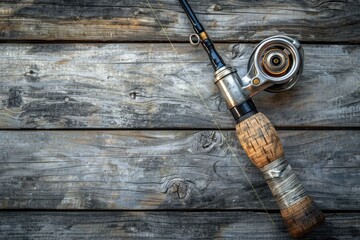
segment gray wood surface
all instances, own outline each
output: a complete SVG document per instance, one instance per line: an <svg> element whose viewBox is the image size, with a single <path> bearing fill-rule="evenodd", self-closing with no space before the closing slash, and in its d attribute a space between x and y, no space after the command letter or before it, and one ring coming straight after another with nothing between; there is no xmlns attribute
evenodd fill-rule
<svg viewBox="0 0 360 240"><path fill-rule="evenodd" d="M30 0L13 1L3 0L0 4L0 39L11 40L31 40L110 41L164 41L166 38L148 5L145 0L128 1L108 0L96 1L88 0L84 1ZM359 1L283 1L279 0L271 1L251 1L251 5L246 1L190 1L191 5L214 40L227 41L258 41L271 35L282 34L292 35L306 41L345 42L360 42L360 22L358 16L360 9ZM177 1L156 0L150 0L156 13L172 40L185 41L192 32L188 19Z"/></svg>
<svg viewBox="0 0 360 240"><path fill-rule="evenodd" d="M218 124L223 128L234 128L234 122L232 117L213 83L213 70L202 47L194 47L189 44L175 44L179 57L175 53L168 43L162 44L0 44L2 55L0 59L0 128L175 128L216 128L214 123L198 94L197 88ZM360 127L360 86L359 81L360 71L359 67L360 47L355 45L305 45L305 70L298 84L293 89L279 94L261 93L253 98L259 109L264 112L276 126L355 126ZM218 44L219 49L233 66L237 67L241 76L245 75L247 61L254 45L250 44Z"/></svg>
<svg viewBox="0 0 360 240"><path fill-rule="evenodd" d="M224 131L223 137L218 131L2 131L0 135L0 209L21 209L25 208L42 209L218 209L262 209L261 203L253 191L242 170L248 175L250 181L267 209L278 209L266 184L258 170L250 162L239 147L234 131ZM357 186L360 176L359 139L360 131L279 131L288 160L298 174L305 188L313 197L321 209L334 210L359 210L360 191ZM227 144L233 149L235 156L232 155Z"/></svg>
<svg viewBox="0 0 360 240"><path fill-rule="evenodd" d="M213 72L203 48L188 45L188 36L194 32L177 0L150 0L156 14L175 45L179 56L175 54L146 1L90 0L1 0L0 5L0 138L0 239L196 239L290 239L275 202L262 176L246 157L235 138L234 122L213 83ZM327 222L304 239L360 239L360 130L360 109L360 1L282 1L213 1L190 0L190 4L214 41L221 55L243 75L254 43L273 35L284 34L296 37L303 43L306 58L303 76L297 86L289 91L277 94L263 93L253 98L259 110L265 113L277 127L288 159L305 187L320 208L326 212ZM220 134L211 118L211 114L224 132ZM205 108L196 89L207 104ZM265 213L262 202L270 214Z"/></svg>
<svg viewBox="0 0 360 240"><path fill-rule="evenodd" d="M291 239L278 213L270 213L273 223L265 213L249 212L177 212L145 212L139 211L133 212L121 211L91 212L0 212L0 237L4 239L21 239L25 236L31 239L152 239L258 239L270 240ZM360 215L355 213L326 214L327 222L303 239L356 239L360 237Z"/></svg>

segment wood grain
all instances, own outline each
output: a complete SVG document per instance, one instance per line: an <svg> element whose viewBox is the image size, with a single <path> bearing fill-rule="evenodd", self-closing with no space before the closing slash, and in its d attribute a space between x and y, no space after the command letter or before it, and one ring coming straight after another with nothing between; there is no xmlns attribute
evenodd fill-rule
<svg viewBox="0 0 360 240"><path fill-rule="evenodd" d="M47 211L45 212L0 212L0 237L4 239L23 238L50 239L48 238L77 239L81 238L88 239L110 239L114 238L121 239L233 239L291 239L281 219L277 213L270 214L273 224L265 213L251 212L147 212L138 211L134 212L121 211L91 212L84 211L78 212L57 212ZM303 239L356 239L360 237L359 213L329 213L326 217L328 221Z"/></svg>
<svg viewBox="0 0 360 240"><path fill-rule="evenodd" d="M242 152L234 131L224 131L224 138L218 131L1 131L0 136L0 208L5 209L193 209L262 209L262 205L254 193L241 168L245 171L267 209L274 209L278 208L266 183L258 170ZM279 131L284 147L287 159L297 173L305 188L322 210L359 210L360 191L357 186L360 175L359 167L360 131ZM227 146L226 141L231 145L237 158L232 156Z"/></svg>
<svg viewBox="0 0 360 240"><path fill-rule="evenodd" d="M193 33L190 23L176 0L150 0L156 14L175 46L180 58L173 52L147 1L87 0L1 0L0 6L0 131L0 179L0 239L100 239L104 238L135 239L143 238L164 239L290 239L277 206L261 174L246 157L238 144L234 130L208 131L216 127L192 83L192 79L221 129L234 129L234 122L213 82L213 71L203 49L188 45L188 36ZM348 45L360 43L360 3L356 1L281 1L205 1L191 0L190 4L214 41L221 55L243 75L254 43L276 34L285 34L298 38L305 46L305 71L298 85L290 91L278 94L263 93L254 99L259 110L267 115L276 127L311 127L331 129L341 127L360 128L360 88L359 79L360 45ZM283 130L279 134L288 160L297 173L304 186L320 208L327 211L327 222L304 239L356 239L360 237L359 212L360 191L358 185L360 174L360 131L317 130L307 131ZM242 170L243 168L274 223L269 219ZM235 158L228 147L226 141L234 148Z"/></svg>
<svg viewBox="0 0 360 240"><path fill-rule="evenodd" d="M0 128L175 128L216 128L214 123L199 97L192 80L221 128L234 128L234 121L213 83L213 72L205 52L199 47L195 48L187 44L175 44L180 60L168 44L1 44L0 49L2 56L0 60ZM262 93L254 97L258 109L266 114L275 126L360 126L360 86L359 82L360 70L358 66L360 53L360 47L347 45L304 45L306 59L303 77L293 89L278 94ZM245 75L247 62L254 45L244 44L218 44L219 52L234 66L238 69L241 76Z"/></svg>
<svg viewBox="0 0 360 240"><path fill-rule="evenodd" d="M14 1L6 0L1 2L0 9L0 39L9 40L40 40L51 41L55 40L78 41L167 41L167 40L146 1L126 1L108 0L94 1L90 0L82 1L78 0L70 1L46 0L26 0ZM358 1L283 1L279 0L271 1L191 1L189 2L209 33L215 41L259 41L272 35L281 34L291 35L305 41L346 42L360 42L360 24L359 17L360 5ZM189 35L193 33L190 24L178 2L174 0L150 0L156 14L172 40L177 41L187 41Z"/></svg>

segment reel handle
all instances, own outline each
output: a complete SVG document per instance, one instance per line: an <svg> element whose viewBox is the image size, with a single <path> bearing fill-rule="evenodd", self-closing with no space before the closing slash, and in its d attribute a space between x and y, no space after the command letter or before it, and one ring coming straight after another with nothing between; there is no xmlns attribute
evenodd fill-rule
<svg viewBox="0 0 360 240"><path fill-rule="evenodd" d="M315 204L303 188L303 186L297 178L293 170L285 159L283 148L277 133L274 127L265 115L259 112L242 121L236 125L236 133L241 145L252 162L261 170L266 181L280 208L281 214L288 228L290 235L295 238L303 235L309 232L317 226L324 222L325 218L322 212L317 208Z"/></svg>

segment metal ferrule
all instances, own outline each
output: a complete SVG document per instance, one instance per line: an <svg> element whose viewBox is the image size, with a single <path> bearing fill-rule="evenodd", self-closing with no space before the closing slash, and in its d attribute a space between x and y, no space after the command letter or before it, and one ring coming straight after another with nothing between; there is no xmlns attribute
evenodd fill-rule
<svg viewBox="0 0 360 240"><path fill-rule="evenodd" d="M286 209L302 200L306 197L306 193L302 185L296 175L294 171L285 159L286 158L280 158L267 165L260 169L266 181L280 208L281 209Z"/></svg>
<svg viewBox="0 0 360 240"><path fill-rule="evenodd" d="M243 90L240 78L237 73L237 71L229 66L224 66L215 72L215 83L224 99L227 105L228 109L230 109L249 100L249 98Z"/></svg>

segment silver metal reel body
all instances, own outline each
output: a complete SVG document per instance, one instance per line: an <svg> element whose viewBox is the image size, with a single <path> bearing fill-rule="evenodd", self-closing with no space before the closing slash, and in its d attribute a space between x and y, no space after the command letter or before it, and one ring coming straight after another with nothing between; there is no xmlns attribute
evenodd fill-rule
<svg viewBox="0 0 360 240"><path fill-rule="evenodd" d="M303 49L298 40L289 37L287 36L279 35L277 36L269 37L258 44L253 51L248 62L248 72L246 76L241 79L245 86L249 85L251 80L257 78L261 81L255 85L253 80L252 85L247 92L252 92L255 90L255 94L250 94L253 95L257 94L256 87L262 86L261 90L265 88L266 91L273 92L279 92L287 90L294 86L298 80L302 72L303 68L304 54ZM274 65L272 61L280 59L280 64ZM250 90L251 88L255 88L254 90Z"/></svg>
<svg viewBox="0 0 360 240"><path fill-rule="evenodd" d="M215 72L215 83L224 97L226 103L229 109L246 101L256 94L263 90L270 92L279 92L287 90L294 86L302 73L304 56L303 50L298 40L285 36L280 35L268 38L259 43L254 49L248 62L248 72L244 77L240 78L234 68L227 66L221 68Z"/></svg>

